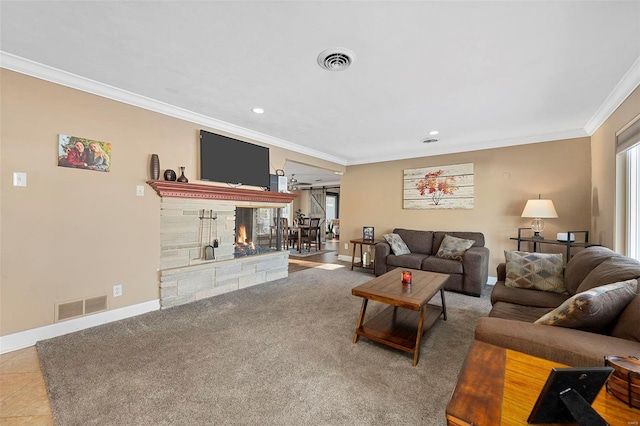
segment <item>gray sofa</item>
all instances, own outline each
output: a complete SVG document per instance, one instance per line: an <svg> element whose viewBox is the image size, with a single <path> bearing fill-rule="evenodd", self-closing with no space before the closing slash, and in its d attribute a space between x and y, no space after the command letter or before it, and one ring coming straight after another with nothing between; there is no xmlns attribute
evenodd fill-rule
<svg viewBox="0 0 640 426"><path fill-rule="evenodd" d="M374 269L377 277L395 268L408 268L449 274L450 278L445 285L446 289L479 297L488 277L489 249L485 247L484 234L477 232L448 232L413 230L397 228L392 231L399 235L412 253L397 256L392 253L391 247L386 241L375 244L375 254ZM472 247L466 251L461 261L440 258L435 256L445 235L476 241Z"/></svg>
<svg viewBox="0 0 640 426"><path fill-rule="evenodd" d="M584 330L548 325L534 324L533 322L563 303L567 299L576 294L602 285L640 278L640 262L621 255L605 247L591 247L581 251L572 257L564 269L564 282L568 295L532 289L505 287L506 269L504 262L497 267L498 280L492 291L491 297L492 309L489 316L478 320L475 331L475 339L499 346L573 366L603 366L605 355L632 356L640 357L640 296L636 296L612 322L605 325L604 331L598 333Z"/></svg>

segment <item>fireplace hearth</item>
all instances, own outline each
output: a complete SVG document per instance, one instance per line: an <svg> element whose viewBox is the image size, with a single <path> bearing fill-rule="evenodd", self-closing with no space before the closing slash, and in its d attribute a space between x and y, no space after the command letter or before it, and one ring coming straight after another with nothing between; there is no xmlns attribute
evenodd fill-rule
<svg viewBox="0 0 640 426"><path fill-rule="evenodd" d="M288 250L277 249L276 230L272 230L273 218L295 198L293 194L209 185L154 180L148 182L161 198L160 209L160 304L162 309L173 307L237 290L288 277ZM214 213L217 219L212 224L215 228L212 233L220 243L215 249L215 260L203 259L203 248L209 232L207 228L203 231L200 216L203 209ZM237 224L236 212L238 208L252 208L246 223ZM240 225L244 225L242 244L237 245ZM241 217L245 214L240 210Z"/></svg>

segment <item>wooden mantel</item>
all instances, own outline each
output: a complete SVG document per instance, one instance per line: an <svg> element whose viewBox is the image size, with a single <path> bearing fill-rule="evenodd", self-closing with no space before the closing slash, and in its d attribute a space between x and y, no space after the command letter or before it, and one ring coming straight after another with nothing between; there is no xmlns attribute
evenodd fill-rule
<svg viewBox="0 0 640 426"><path fill-rule="evenodd" d="M282 203L287 204L294 200L298 195L296 194L235 188L201 184L187 183L183 183L174 181L154 180L150 180L146 182L156 191L159 196L164 197L190 198L232 201L262 202L273 203Z"/></svg>

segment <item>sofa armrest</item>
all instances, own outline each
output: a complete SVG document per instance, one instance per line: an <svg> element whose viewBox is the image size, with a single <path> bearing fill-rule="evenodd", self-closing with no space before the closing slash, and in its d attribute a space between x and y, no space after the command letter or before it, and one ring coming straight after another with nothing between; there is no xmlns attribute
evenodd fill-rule
<svg viewBox="0 0 640 426"><path fill-rule="evenodd" d="M499 264L498 265L496 269L497 275L497 281L506 281L506 264L507 263L503 262Z"/></svg>
<svg viewBox="0 0 640 426"><path fill-rule="evenodd" d="M604 366L604 356L611 355L640 355L640 343L616 337L568 328L544 325L493 317L483 317L478 320L475 331L475 339L491 344L571 366Z"/></svg>
<svg viewBox="0 0 640 426"><path fill-rule="evenodd" d="M479 296L488 279L488 266L490 253L488 247L472 247L465 252L462 260L464 275L462 289L463 292Z"/></svg>
<svg viewBox="0 0 640 426"><path fill-rule="evenodd" d="M375 243L374 250L374 272L377 277L385 273L386 273L386 260L387 256L391 254L391 247L386 241Z"/></svg>

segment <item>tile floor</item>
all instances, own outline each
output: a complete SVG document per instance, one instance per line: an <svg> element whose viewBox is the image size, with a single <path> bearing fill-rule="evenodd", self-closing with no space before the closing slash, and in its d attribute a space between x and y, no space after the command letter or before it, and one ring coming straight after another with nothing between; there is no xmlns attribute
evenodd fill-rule
<svg viewBox="0 0 640 426"><path fill-rule="evenodd" d="M18 425L41 426L54 425L52 414L42 373L35 345L27 348L0 355L0 426L11 426ZM291 261L289 271L292 272L328 263L337 263L337 252L331 252L309 257L303 260ZM337 249L337 240L327 244L329 249Z"/></svg>
<svg viewBox="0 0 640 426"><path fill-rule="evenodd" d="M23 425L54 425L52 414L35 345L27 348L0 355L0 425L4 426Z"/></svg>

